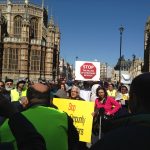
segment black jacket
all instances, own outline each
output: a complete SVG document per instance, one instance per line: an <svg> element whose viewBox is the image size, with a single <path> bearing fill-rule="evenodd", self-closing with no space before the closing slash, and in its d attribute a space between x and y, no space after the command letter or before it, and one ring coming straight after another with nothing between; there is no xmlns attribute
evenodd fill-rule
<svg viewBox="0 0 150 150"><path fill-rule="evenodd" d="M113 128L111 131L104 135L104 137L91 147L90 150L142 150L149 150L150 148L150 140L149 142L150 136L150 114L138 114L140 115L136 115L127 117L117 120L113 122Z"/></svg>

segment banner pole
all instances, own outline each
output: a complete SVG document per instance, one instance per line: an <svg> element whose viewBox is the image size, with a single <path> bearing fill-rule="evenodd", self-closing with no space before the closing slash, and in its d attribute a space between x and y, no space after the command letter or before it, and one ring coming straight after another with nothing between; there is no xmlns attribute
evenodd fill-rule
<svg viewBox="0 0 150 150"><path fill-rule="evenodd" d="M99 141L101 138L101 116L100 114L99 126Z"/></svg>

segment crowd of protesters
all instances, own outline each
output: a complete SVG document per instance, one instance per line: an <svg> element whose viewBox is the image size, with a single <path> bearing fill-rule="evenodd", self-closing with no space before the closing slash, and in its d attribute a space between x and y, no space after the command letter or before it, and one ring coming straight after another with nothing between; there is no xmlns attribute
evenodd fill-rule
<svg viewBox="0 0 150 150"><path fill-rule="evenodd" d="M140 115L144 114L146 121L149 120L149 114L150 108L145 96L149 98L148 91L150 84L150 73L146 74L143 74L134 79L131 87L123 84L116 85L110 82L96 81L88 81L80 82L82 81L67 82L66 79L60 80L56 82L53 81L49 82L41 80L39 83L29 82L24 79L18 80L18 82L14 84L13 79L6 79L4 82L0 80L0 101L3 103L0 103L0 142L3 149L19 149L23 150L38 149L37 146L39 142L39 149L48 150L52 149L57 150L79 150L96 149L94 150L103 149L109 149L112 145L106 146L104 138L112 144L111 137L114 138L116 128L122 128L117 132L125 134L123 131L122 126L131 119L131 123L127 126L131 132L132 126L136 122L136 118L143 121ZM73 100L90 101L95 103L95 107L94 111L91 115L93 116L92 145L90 149L85 142L79 142L79 135L73 123L73 120L65 113L57 109L57 108L53 103L53 98L57 98L63 98ZM150 127L150 123L142 123L140 124L136 123L136 128L139 129L141 135L142 130L149 133ZM100 118L102 119L101 134L101 139L98 138L100 131ZM25 125L18 132L15 126L19 128L22 121ZM119 149L113 145L112 148ZM14 120L18 117L18 121ZM135 131L133 137L135 139ZM126 134L125 138L129 138ZM121 140L118 136L117 140ZM10 111L9 115L6 114ZM148 138L148 135L144 136ZM146 125L145 128L142 126ZM129 130L125 128L125 130Z"/></svg>

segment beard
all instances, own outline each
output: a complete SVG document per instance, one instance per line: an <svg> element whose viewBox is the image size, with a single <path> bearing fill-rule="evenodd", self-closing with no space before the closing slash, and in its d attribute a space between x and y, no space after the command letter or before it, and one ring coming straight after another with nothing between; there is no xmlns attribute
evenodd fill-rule
<svg viewBox="0 0 150 150"><path fill-rule="evenodd" d="M8 86L5 87L6 91L10 91L14 88L12 87L6 87Z"/></svg>

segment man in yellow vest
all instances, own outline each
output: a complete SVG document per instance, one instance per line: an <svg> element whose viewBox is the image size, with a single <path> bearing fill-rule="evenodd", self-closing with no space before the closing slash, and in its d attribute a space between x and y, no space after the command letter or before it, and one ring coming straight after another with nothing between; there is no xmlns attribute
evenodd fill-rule
<svg viewBox="0 0 150 150"><path fill-rule="evenodd" d="M11 90L10 97L11 95L11 102L13 102L21 100L21 97L25 97L26 95L26 90L27 92L25 85L26 81L22 80L18 81L18 82L15 89Z"/></svg>
<svg viewBox="0 0 150 150"><path fill-rule="evenodd" d="M3 116L4 118L8 118L8 122L11 132L15 138L17 145L18 149L21 150L46 150L46 144L43 138L36 130L32 124L27 119L24 115L19 112L18 111L14 105L9 101L7 99L1 92L0 94L0 116ZM9 143L5 142L7 143L0 143L0 150L13 150L13 143Z"/></svg>
<svg viewBox="0 0 150 150"><path fill-rule="evenodd" d="M109 83L107 92L108 96L109 96L115 99L117 91L114 89L114 84L110 83Z"/></svg>
<svg viewBox="0 0 150 150"><path fill-rule="evenodd" d="M32 124L40 135L44 138L46 145L46 149L49 150L77 150L78 148L79 137L78 133L73 124L73 120L65 113L56 109L49 107L50 105L50 92L49 87L40 83L35 83L28 88L27 93L27 97L29 102L28 105L28 109L22 112L23 116L25 116ZM0 131L0 142L3 143L7 142L8 143L13 143L13 144L16 150L17 149L15 141L15 138L13 137L8 124L8 120L1 126Z"/></svg>

